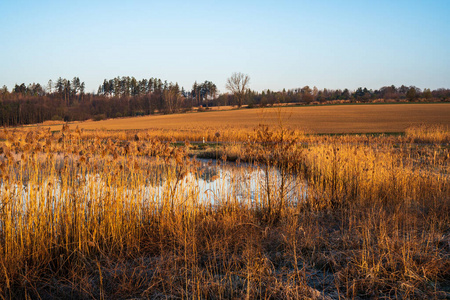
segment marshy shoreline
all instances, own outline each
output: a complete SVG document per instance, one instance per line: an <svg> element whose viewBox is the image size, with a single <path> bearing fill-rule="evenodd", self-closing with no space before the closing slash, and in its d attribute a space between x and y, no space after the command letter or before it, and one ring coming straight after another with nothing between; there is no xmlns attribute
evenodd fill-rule
<svg viewBox="0 0 450 300"><path fill-rule="evenodd" d="M1 161L0 214L0 298L66 299L193 298L221 299L240 298L294 299L383 298L449 298L450 292L450 154L448 129L441 127L417 127L408 129L403 136L310 135L280 127L261 126L235 136L235 142L220 143L220 137L203 147L192 143L175 144L173 140L148 130L124 132L104 131L89 132L65 126L61 132L38 129L4 129L0 134ZM279 177L264 176L256 182L257 198L225 186L214 204L199 200L203 192L195 182L183 184L188 176L199 179L205 176L192 156L202 157L201 152L219 160L255 163L263 175L276 166ZM143 190L153 178L164 178L165 183L157 193ZM227 173L234 185L246 182L246 173ZM309 185L307 190L291 178L293 173ZM302 201L292 199L291 190L301 191ZM28 186L26 198L13 186ZM182 140L199 140L187 132ZM220 135L232 138L234 133L222 130Z"/></svg>

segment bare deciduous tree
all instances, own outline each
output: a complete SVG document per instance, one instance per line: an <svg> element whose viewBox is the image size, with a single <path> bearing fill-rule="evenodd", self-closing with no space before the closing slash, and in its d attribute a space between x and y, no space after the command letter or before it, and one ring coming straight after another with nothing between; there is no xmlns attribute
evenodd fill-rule
<svg viewBox="0 0 450 300"><path fill-rule="evenodd" d="M249 84L250 78L247 74L243 74L239 72L238 73L234 72L232 76L227 79L226 88L234 94L237 99L238 105L238 107L241 107L244 101L245 97L246 89L247 89Z"/></svg>

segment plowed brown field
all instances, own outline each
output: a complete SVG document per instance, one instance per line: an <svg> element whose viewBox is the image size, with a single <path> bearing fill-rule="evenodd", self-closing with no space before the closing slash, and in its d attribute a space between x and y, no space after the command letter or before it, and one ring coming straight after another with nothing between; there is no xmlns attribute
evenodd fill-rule
<svg viewBox="0 0 450 300"><path fill-rule="evenodd" d="M313 133L355 133L402 132L408 127L423 124L439 124L450 127L450 102L440 104L392 104L358 105L313 106L255 109L248 109L194 113L162 115L114 119L110 119L102 121L89 121L77 123L78 127L90 130L102 129L115 130L147 129L184 130L204 128L241 128L252 128L262 123L270 125L275 125L281 122L289 127L303 130ZM59 130L62 125L53 125L51 130Z"/></svg>

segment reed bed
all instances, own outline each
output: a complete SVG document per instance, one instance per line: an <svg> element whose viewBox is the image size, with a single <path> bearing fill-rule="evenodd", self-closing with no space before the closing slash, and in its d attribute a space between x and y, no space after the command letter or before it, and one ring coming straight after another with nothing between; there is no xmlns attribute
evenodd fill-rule
<svg viewBox="0 0 450 300"><path fill-rule="evenodd" d="M238 134L216 130L210 139L217 144L209 150L220 159L210 163L207 174L198 160L189 156L195 146L188 142L200 137L196 132L179 135L175 132L129 131L84 131L66 126L59 133L44 129L6 129L0 132L0 297L4 299L23 298L117 299L178 298L199 299L262 298L266 299L411 298L449 298L450 294L450 158L446 139L436 139L431 143L417 143L415 136L422 136L412 129L404 136L314 136L280 126L274 128L263 126ZM205 191L201 190L199 181L213 181L218 178L226 179ZM170 142L186 140L180 147ZM227 164L233 165L233 171L225 171ZM228 163L230 156L238 162ZM218 164L225 165L219 173Z"/></svg>
<svg viewBox="0 0 450 300"><path fill-rule="evenodd" d="M448 126L440 125L427 125L423 125L410 127L406 129L406 134L411 140L415 142L430 143L450 143L450 129Z"/></svg>

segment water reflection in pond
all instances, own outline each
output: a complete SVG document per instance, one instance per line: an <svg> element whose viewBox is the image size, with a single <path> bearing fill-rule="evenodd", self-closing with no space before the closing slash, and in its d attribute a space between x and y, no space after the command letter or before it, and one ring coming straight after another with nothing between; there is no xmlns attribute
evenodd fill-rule
<svg viewBox="0 0 450 300"><path fill-rule="evenodd" d="M118 182L106 173L90 173L78 174L73 178L63 184L60 177L56 176L39 179L39 184L27 182L22 185L14 184L11 189L7 190L0 183L0 204L3 197L16 199L15 203L23 205L26 212L32 196L38 201L45 204L51 202L52 207L69 199L75 199L79 202L98 201L102 203L107 199L112 199L116 202L120 200L125 206L131 203L140 204L144 207L152 207L170 202L174 205L194 206L199 205L243 204L253 206L267 201L269 194L271 199L278 200L282 198L284 203L301 201L305 198L307 187L305 182L301 177L294 174L288 174L283 176L277 168L266 168L262 165L257 165L242 163L224 162L213 160L197 160L193 167L181 176L175 176L169 172L170 168L162 162L154 164L150 173L143 181L134 182L133 176L124 181Z"/></svg>
<svg viewBox="0 0 450 300"><path fill-rule="evenodd" d="M273 167L267 169L263 166L243 163L239 164L230 162L224 163L213 160L199 160L199 166L197 167L196 174L191 173L187 174L180 184L181 190L190 190L195 189L198 193L198 200L217 204L229 201L250 201L256 203L263 201L267 198L267 194L276 199L282 197L287 201L299 201L305 197L306 189L305 181L300 177L293 174L288 174L283 176L277 168Z"/></svg>

